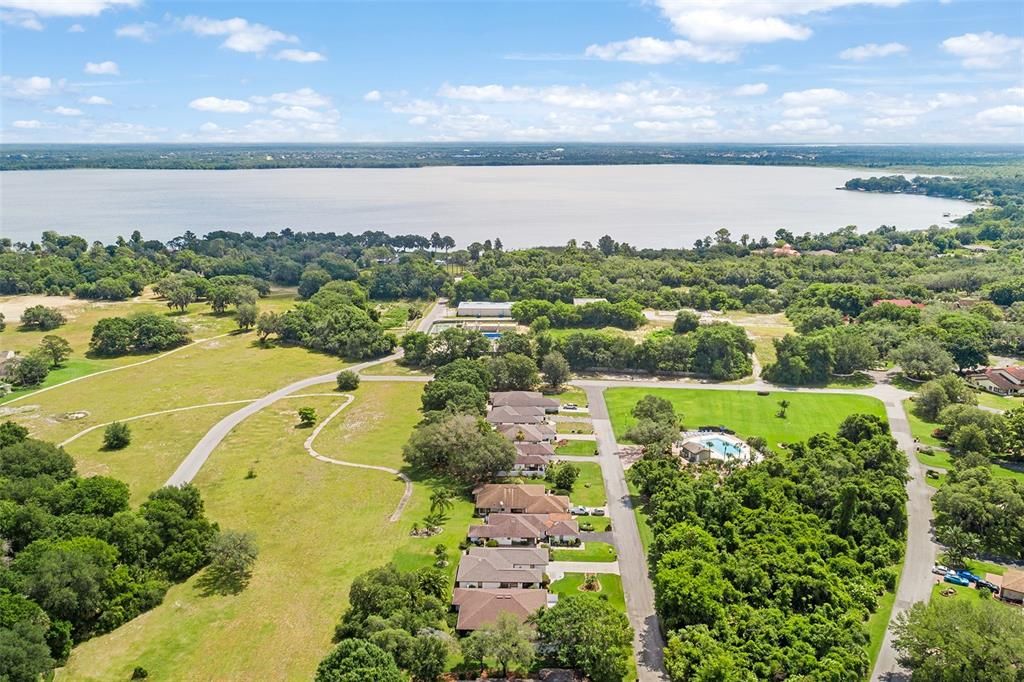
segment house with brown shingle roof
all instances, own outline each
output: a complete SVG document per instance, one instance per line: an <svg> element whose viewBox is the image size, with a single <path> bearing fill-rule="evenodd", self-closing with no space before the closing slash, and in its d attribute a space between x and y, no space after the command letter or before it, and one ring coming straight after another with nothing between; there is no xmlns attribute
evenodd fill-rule
<svg viewBox="0 0 1024 682"><path fill-rule="evenodd" d="M486 523L470 526L468 536L471 542L483 544L493 540L500 546L534 546L541 542L557 544L576 544L580 539L579 525L568 513L556 514L513 514L493 513L488 515Z"/></svg>
<svg viewBox="0 0 1024 682"><path fill-rule="evenodd" d="M1024 396L1024 366L1010 366L997 368L985 368L967 377L969 383L982 390L992 393L1005 396Z"/></svg>
<svg viewBox="0 0 1024 682"><path fill-rule="evenodd" d="M489 397L492 407L539 407L550 413L559 411L560 403L555 399L544 397L541 393L532 391L506 391L502 392L492 392Z"/></svg>
<svg viewBox="0 0 1024 682"><path fill-rule="evenodd" d="M571 503L567 496L548 494L543 484L484 484L474 490L475 508L476 514L481 516L493 513L549 514L567 513Z"/></svg>
<svg viewBox="0 0 1024 682"><path fill-rule="evenodd" d="M519 407L503 406L492 408L487 414L486 419L489 423L497 425L508 424L541 424L546 422L546 418L544 409L540 407L530 406Z"/></svg>
<svg viewBox="0 0 1024 682"><path fill-rule="evenodd" d="M498 431L509 440L514 442L529 443L536 443L553 442L556 438L556 432L554 428L546 424L511 424L498 426Z"/></svg>
<svg viewBox="0 0 1024 682"><path fill-rule="evenodd" d="M1006 601L1018 603L1024 603L1024 570L1012 568L1008 568L1003 575L998 583L1000 587L1000 598Z"/></svg>
<svg viewBox="0 0 1024 682"><path fill-rule="evenodd" d="M457 612L456 630L461 633L469 632L494 623L500 614L509 613L520 622L525 622L532 615L557 600L557 595L549 595L546 590L530 589L465 589L457 588L453 591L452 606Z"/></svg>
<svg viewBox="0 0 1024 682"><path fill-rule="evenodd" d="M504 589L510 588L537 589L543 588L544 570L547 565L547 550L542 548L508 548L476 548L462 557L458 567L455 582L455 588ZM529 562L529 565L517 564L516 560Z"/></svg>

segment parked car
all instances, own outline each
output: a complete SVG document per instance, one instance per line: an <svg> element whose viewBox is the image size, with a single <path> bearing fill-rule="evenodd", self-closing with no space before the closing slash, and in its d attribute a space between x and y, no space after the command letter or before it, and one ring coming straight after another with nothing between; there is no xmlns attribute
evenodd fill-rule
<svg viewBox="0 0 1024 682"><path fill-rule="evenodd" d="M578 409L578 405L574 403L567 403L562 406L563 409L568 410L574 410Z"/></svg>
<svg viewBox="0 0 1024 682"><path fill-rule="evenodd" d="M591 510L591 514L595 516L605 516L606 513L604 508L594 508Z"/></svg>
<svg viewBox="0 0 1024 682"><path fill-rule="evenodd" d="M965 587L970 586L970 582L956 573L950 570L944 577L944 581L952 584Z"/></svg>
<svg viewBox="0 0 1024 682"><path fill-rule="evenodd" d="M975 583L982 579L980 577L967 570L960 570L956 572L959 576L964 578L971 583Z"/></svg>
<svg viewBox="0 0 1024 682"><path fill-rule="evenodd" d="M932 573L939 575L945 575L950 569L945 566L940 564L936 564L932 569Z"/></svg>
<svg viewBox="0 0 1024 682"><path fill-rule="evenodd" d="M589 515L590 511L586 507L580 506L570 507L570 513L574 515L580 516L584 516Z"/></svg>
<svg viewBox="0 0 1024 682"><path fill-rule="evenodd" d="M978 580L975 585L977 589L986 588L995 594L999 592L999 587L993 583L985 580Z"/></svg>

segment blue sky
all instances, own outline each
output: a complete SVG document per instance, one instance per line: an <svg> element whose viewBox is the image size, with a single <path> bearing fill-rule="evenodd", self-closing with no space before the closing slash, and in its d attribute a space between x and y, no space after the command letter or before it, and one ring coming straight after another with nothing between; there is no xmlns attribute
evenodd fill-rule
<svg viewBox="0 0 1024 682"><path fill-rule="evenodd" d="M139 0L0 0L2 142L647 141L714 142L1024 142L1024 2L949 0L652 0L648 2L158 2Z"/></svg>

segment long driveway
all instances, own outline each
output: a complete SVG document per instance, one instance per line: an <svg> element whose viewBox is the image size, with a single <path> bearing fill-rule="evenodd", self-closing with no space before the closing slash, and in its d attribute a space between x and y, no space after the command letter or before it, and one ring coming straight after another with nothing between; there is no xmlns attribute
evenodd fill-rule
<svg viewBox="0 0 1024 682"><path fill-rule="evenodd" d="M597 379L592 380L579 380L572 382L586 391L593 411L597 402L606 420L607 412L603 397L603 389L613 387L678 388L704 390L732 390L864 395L881 400L884 405L892 434L908 457L908 533L903 569L887 631L872 674L872 682L908 679L908 672L899 665L892 643L892 626L899 614L907 610L916 602L930 600L932 583L930 572L939 550L931 535L931 496L934 490L925 482L924 469L915 455L916 447L902 402L913 394L892 385L886 380L864 389L794 388L774 386L760 380L747 384L727 385L678 380L633 380ZM595 418L595 433L599 434L599 448L604 455L601 445L602 438ZM623 579L625 587L628 569L623 565ZM620 522L615 519L613 529ZM624 560L620 550L620 564Z"/></svg>
<svg viewBox="0 0 1024 682"><path fill-rule="evenodd" d="M639 682L661 682L668 679L664 669L664 642L655 609L653 588L648 573L647 562L618 450L601 387L590 386L585 389L598 446L597 460L600 464L608 501L608 508L619 556L618 562L627 608L627 615L635 633L634 646L636 654Z"/></svg>

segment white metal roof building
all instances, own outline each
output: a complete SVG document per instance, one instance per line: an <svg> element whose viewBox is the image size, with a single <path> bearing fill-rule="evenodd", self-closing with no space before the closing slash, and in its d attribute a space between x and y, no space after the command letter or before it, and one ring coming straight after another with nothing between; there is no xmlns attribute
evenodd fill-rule
<svg viewBox="0 0 1024 682"><path fill-rule="evenodd" d="M492 302L464 301L459 303L457 310L457 316L462 317L487 317L510 318L513 304L510 302Z"/></svg>

